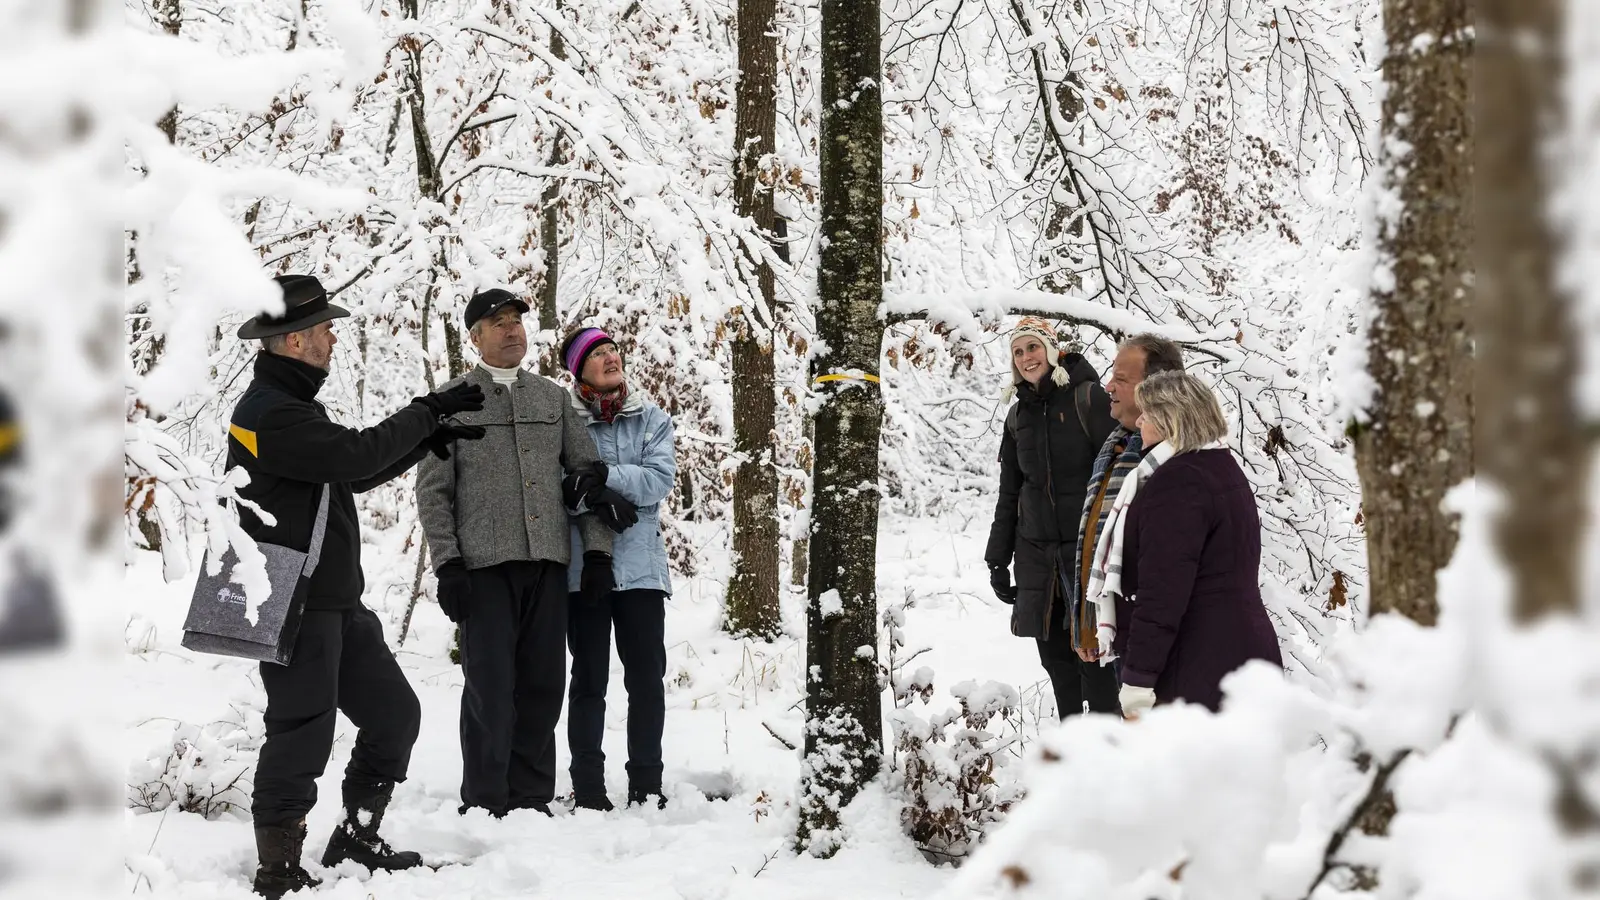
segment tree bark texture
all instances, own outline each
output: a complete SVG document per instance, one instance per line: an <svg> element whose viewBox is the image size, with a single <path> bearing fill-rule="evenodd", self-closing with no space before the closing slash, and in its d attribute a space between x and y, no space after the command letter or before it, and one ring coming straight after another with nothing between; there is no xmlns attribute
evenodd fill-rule
<svg viewBox="0 0 1600 900"><path fill-rule="evenodd" d="M1498 546L1512 571L1517 617L1526 621L1552 611L1577 611L1580 599L1582 542L1585 535L1589 443L1581 432L1573 382L1579 365L1571 298L1558 289L1555 269L1560 245L1550 223L1551 176L1542 152L1563 120L1560 0L1479 0L1479 58L1475 61L1474 84L1478 114L1493 124L1477 138L1477 194L1481 215L1477 240L1476 341L1479 356L1477 394L1478 447L1485 476L1505 493L1507 502L1495 529Z"/></svg>
<svg viewBox="0 0 1600 900"><path fill-rule="evenodd" d="M561 204L559 179L549 178L541 194L540 240L545 268L538 291L538 323L541 331L555 332L559 327L558 295L560 238L559 227ZM560 368L559 349L561 339L558 335L555 345L544 353L539 362L540 372L547 377L555 377ZM547 166L553 169L559 167L563 161L562 145L564 130L558 128L551 142L551 148ZM550 52L557 59L566 60L565 46L559 30L551 29ZM560 10L563 4L556 2L556 10Z"/></svg>
<svg viewBox="0 0 1600 900"><path fill-rule="evenodd" d="M732 356L735 467L733 487L733 571L727 591L725 626L729 632L767 639L776 637L780 629L778 479L773 452L776 412L774 356L770 333L764 340L752 325L760 319L756 310L745 309L743 320L735 323ZM740 74L736 89L734 181L737 214L751 218L758 228L770 235L774 219L773 194L758 178L759 161L775 149L776 103L776 65L775 0L740 0L738 10L738 57ZM746 276L752 276L770 322L775 296L774 272L761 258L747 252L744 261Z"/></svg>
<svg viewBox="0 0 1600 900"><path fill-rule="evenodd" d="M175 37L181 34L182 14L181 0L155 0L154 5L155 15L165 34ZM175 104L158 121L158 127L166 136L169 144L177 144L177 126L179 110Z"/></svg>
<svg viewBox="0 0 1600 900"><path fill-rule="evenodd" d="M807 714L798 837L800 846L815 855L831 855L841 843L840 812L879 771L882 743L882 721L876 657L876 546L882 394L874 382L852 379L815 383L820 376L876 373L881 349L882 150L881 69L878 0L823 0L821 7L820 225L824 238L819 263L817 331L825 350L813 359L811 373L821 400L814 419L815 459L807 614Z"/></svg>
<svg viewBox="0 0 1600 900"><path fill-rule="evenodd" d="M1469 87L1473 41L1467 0L1384 0L1384 14L1388 51L1382 70L1388 88L1383 104L1384 189L1386 193L1379 243L1380 269L1373 288L1374 314L1368 338L1368 370L1377 387L1365 422L1354 427L1366 525L1373 613L1396 612L1429 626L1437 619L1436 572L1449 561L1457 540L1457 520L1440 507L1447 491L1473 473L1473 360L1468 318L1473 289L1473 131Z"/></svg>

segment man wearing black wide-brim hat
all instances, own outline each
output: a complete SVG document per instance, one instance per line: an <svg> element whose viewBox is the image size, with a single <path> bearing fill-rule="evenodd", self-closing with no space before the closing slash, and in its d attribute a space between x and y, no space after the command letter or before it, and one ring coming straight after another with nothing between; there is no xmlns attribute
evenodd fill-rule
<svg viewBox="0 0 1600 900"><path fill-rule="evenodd" d="M350 314L332 303L318 279L308 275L277 275L286 305L283 314L260 314L237 330L240 338L261 340L253 377L231 417L226 468L245 468L251 480L238 494L274 517L270 526L241 504L241 526L254 541L308 549L323 490L329 494L322 553L309 582L304 612L289 665L261 663L261 680L267 695L264 743L260 752L251 806L260 860L253 888L270 899L319 882L300 866L306 816L316 801L316 784L331 754L339 711L360 729L341 785L345 817L331 837L321 862L328 867L349 859L373 869L406 869L422 863L418 853L393 851L377 833L395 785L404 780L421 719L419 703L385 642L379 617L364 606L359 525L353 496L402 475L430 451L446 457L454 441L481 438L483 430L444 424L443 417L482 408L482 390L471 384L419 397L377 425L358 430L333 423L315 397L326 378L336 340L331 323Z"/></svg>

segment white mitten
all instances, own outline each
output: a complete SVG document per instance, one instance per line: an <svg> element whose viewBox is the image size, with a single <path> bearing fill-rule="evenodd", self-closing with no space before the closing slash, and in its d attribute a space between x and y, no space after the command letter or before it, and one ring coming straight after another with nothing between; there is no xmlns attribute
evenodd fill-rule
<svg viewBox="0 0 1600 900"><path fill-rule="evenodd" d="M1121 688L1119 698L1124 720L1135 721L1146 711L1152 708L1156 702L1156 695L1154 689L1124 684Z"/></svg>

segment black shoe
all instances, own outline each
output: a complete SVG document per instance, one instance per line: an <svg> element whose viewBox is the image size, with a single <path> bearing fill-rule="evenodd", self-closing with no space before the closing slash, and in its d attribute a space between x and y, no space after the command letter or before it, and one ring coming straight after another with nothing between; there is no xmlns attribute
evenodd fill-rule
<svg viewBox="0 0 1600 900"><path fill-rule="evenodd" d="M393 784L389 783L374 791L360 796L347 796L345 802L346 819L333 831L321 860L323 867L332 868L346 860L351 860L371 870L399 871L422 865L421 855L413 851L395 851L377 834L393 791Z"/></svg>
<svg viewBox="0 0 1600 900"><path fill-rule="evenodd" d="M661 792L659 788L653 789L629 789L627 804L629 807L646 805L653 802L657 809L664 809L668 802L666 797Z"/></svg>
<svg viewBox="0 0 1600 900"><path fill-rule="evenodd" d="M312 876L301 867L300 859L306 832L305 821L301 820L283 825L255 827L259 863L253 882L253 892L271 900L278 900L286 894L305 888L314 888L321 884L320 880Z"/></svg>
<svg viewBox="0 0 1600 900"><path fill-rule="evenodd" d="M580 793L574 795L574 808L592 810L602 812L610 812L615 809L614 805L602 791L595 793Z"/></svg>

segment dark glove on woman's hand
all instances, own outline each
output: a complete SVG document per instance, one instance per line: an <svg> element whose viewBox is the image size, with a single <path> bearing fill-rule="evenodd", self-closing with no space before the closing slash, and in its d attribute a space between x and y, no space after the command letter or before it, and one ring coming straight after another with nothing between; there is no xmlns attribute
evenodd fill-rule
<svg viewBox="0 0 1600 900"><path fill-rule="evenodd" d="M447 461L450 457L450 445L456 440L478 440L485 436L486 430L483 426L461 425L445 422L424 442L439 459Z"/></svg>
<svg viewBox="0 0 1600 900"><path fill-rule="evenodd" d="M990 579L991 585L997 596L1002 602L1009 605L1014 604L1016 597L1016 591L1010 580L1009 568L1005 566L990 566Z"/></svg>
<svg viewBox="0 0 1600 900"><path fill-rule="evenodd" d="M467 382L448 389L434 392L417 398L413 402L421 402L437 417L446 417L463 412L477 411L483 409L484 397L482 389L478 385Z"/></svg>
<svg viewBox="0 0 1600 900"><path fill-rule="evenodd" d="M446 562L437 569L438 588L437 592L439 606L450 621L458 624L463 621L472 593L470 577L462 559L456 558Z"/></svg>
<svg viewBox="0 0 1600 900"><path fill-rule="evenodd" d="M585 551L583 555L583 568L580 579L580 596L582 601L589 606L595 606L605 599L615 587L611 555L600 551Z"/></svg>
<svg viewBox="0 0 1600 900"><path fill-rule="evenodd" d="M619 534L638 522L637 507L624 496L610 488L604 488L600 493L598 501L590 506L601 522L613 531Z"/></svg>
<svg viewBox="0 0 1600 900"><path fill-rule="evenodd" d="M577 470L566 476L562 482L564 504L570 510L576 510L581 503L591 508L595 506L606 484L608 476L608 468L604 461L597 460L588 466Z"/></svg>

